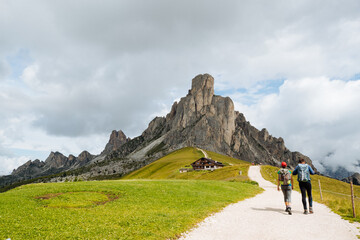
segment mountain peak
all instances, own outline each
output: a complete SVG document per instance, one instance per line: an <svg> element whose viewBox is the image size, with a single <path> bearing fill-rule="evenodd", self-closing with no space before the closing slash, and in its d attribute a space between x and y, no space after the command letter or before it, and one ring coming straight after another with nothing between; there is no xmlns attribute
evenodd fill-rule
<svg viewBox="0 0 360 240"><path fill-rule="evenodd" d="M125 143L130 140L130 139L126 137L122 130L116 131L117 130L113 130L110 136L109 141L106 146L102 154L108 154L113 151L118 149L119 147Z"/></svg>
<svg viewBox="0 0 360 240"><path fill-rule="evenodd" d="M214 93L214 79L211 75L207 74L200 74L196 76L196 77L192 79L192 83L191 94L194 94L199 91L208 91L212 96Z"/></svg>

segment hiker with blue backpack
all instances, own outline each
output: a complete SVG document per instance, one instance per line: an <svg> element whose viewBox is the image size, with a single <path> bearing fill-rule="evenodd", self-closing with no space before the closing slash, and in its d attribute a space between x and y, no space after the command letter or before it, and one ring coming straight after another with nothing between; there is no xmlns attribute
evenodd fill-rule
<svg viewBox="0 0 360 240"><path fill-rule="evenodd" d="M277 189L279 192L280 190L280 183L281 185L281 189L283 193L284 197L284 200L286 207L285 211L290 215L292 214L291 209L291 195L293 188L293 179L291 173L291 172L288 168L287 170L287 166L286 162L282 162L281 164L281 168L278 172Z"/></svg>
<svg viewBox="0 0 360 240"><path fill-rule="evenodd" d="M314 170L307 164L306 163L304 159L299 159L299 163L293 172L293 175L298 175L297 179L299 183L299 187L301 191L303 207L304 207L304 214L313 213L314 213L313 209L312 198L312 188L311 183L310 174L313 175L315 174ZM306 198L306 192L308 196L309 206L309 210L308 212Z"/></svg>

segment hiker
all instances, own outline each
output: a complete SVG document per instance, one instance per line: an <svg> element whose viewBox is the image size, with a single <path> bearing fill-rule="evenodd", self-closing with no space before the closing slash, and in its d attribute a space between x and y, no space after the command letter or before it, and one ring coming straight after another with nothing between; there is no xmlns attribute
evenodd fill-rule
<svg viewBox="0 0 360 240"><path fill-rule="evenodd" d="M284 200L286 207L285 211L290 215L292 214L291 209L291 195L293 188L293 179L290 170L286 168L287 166L286 162L282 162L281 164L281 168L278 172L277 187L278 191L280 191L280 183L281 185L281 189L283 193L284 197Z"/></svg>
<svg viewBox="0 0 360 240"><path fill-rule="evenodd" d="M312 196L312 188L311 183L310 174L313 175L315 174L314 170L309 165L305 163L305 161L302 157L299 161L299 163L295 169L293 173L293 175L298 175L297 179L299 183L299 187L301 191L303 207L304 207L304 214L308 214L310 212L311 214L315 212L313 211ZM306 192L308 196L309 206L309 210L308 212L306 198Z"/></svg>

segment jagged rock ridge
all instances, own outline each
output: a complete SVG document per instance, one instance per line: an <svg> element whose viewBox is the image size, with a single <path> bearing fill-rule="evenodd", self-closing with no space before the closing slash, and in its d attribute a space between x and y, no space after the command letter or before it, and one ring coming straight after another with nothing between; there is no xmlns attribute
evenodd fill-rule
<svg viewBox="0 0 360 240"><path fill-rule="evenodd" d="M82 152L76 157L71 154L67 157L59 152L51 152L45 161L41 161L37 159L33 161L30 160L16 169L14 169L11 175L0 177L0 187L14 183L12 182L22 181L39 177L55 174L66 171L77 169L86 166L95 162L103 161L105 159L106 155L113 151L115 151L125 143L131 140L121 131L116 131L114 130L111 134L109 140L101 154L97 156L91 154L87 151Z"/></svg>
<svg viewBox="0 0 360 240"><path fill-rule="evenodd" d="M122 145L131 140L130 138L127 138L125 134L120 130L119 131L113 130L110 136L109 142L106 144L105 148L101 154L105 154L106 155L120 148Z"/></svg>

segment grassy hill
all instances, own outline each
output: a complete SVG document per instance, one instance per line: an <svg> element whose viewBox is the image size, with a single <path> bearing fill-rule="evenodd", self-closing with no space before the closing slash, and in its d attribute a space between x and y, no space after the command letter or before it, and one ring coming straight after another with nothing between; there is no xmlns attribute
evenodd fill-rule
<svg viewBox="0 0 360 240"><path fill-rule="evenodd" d="M203 153L195 148L185 148L174 152L125 177L133 180L116 180L81 182L43 183L25 185L0 194L0 239L145 239L176 239L181 233L190 229L196 224L211 214L220 210L229 204L251 197L263 191L257 185L248 182L247 172L249 163L211 152L206 153L213 159L224 163L228 166L211 172L206 171L179 173L178 169L187 166L199 158L203 157ZM148 178L137 180L133 178ZM227 181L213 181L215 180L229 180ZM243 175L238 175L241 170Z"/></svg>
<svg viewBox="0 0 360 240"><path fill-rule="evenodd" d="M312 186L313 192L313 199L318 202L326 205L332 210L346 219L353 220L360 222L360 198L355 198L356 212L357 219L352 218L352 208L350 195L351 193L350 184L334 179L328 177L317 175L311 175ZM267 180L272 182L276 185L277 174L278 168L271 166L262 166L261 171L263 177ZM360 196L360 186L354 185L355 196ZM323 199L323 202L321 200L318 181L320 180ZM294 188L295 190L299 191L298 184L296 180L296 175L294 180L295 181Z"/></svg>
<svg viewBox="0 0 360 240"><path fill-rule="evenodd" d="M114 180L110 181L75 182L36 184L25 185L0 194L0 239L141 239L174 239L181 233L188 230L207 216L223 208L227 205L255 195L262 191L256 185L238 182L181 180Z"/></svg>
<svg viewBox="0 0 360 240"><path fill-rule="evenodd" d="M191 147L187 147L173 152L166 156L146 166L123 177L123 179L185 179L208 180L246 181L248 181L247 173L250 165L248 162L243 161L219 154L209 151L205 151L211 159L224 163L226 166L220 169L213 171L197 171L182 173L178 172L180 168L189 167L191 163L204 156L200 150ZM240 170L243 174L239 175Z"/></svg>

